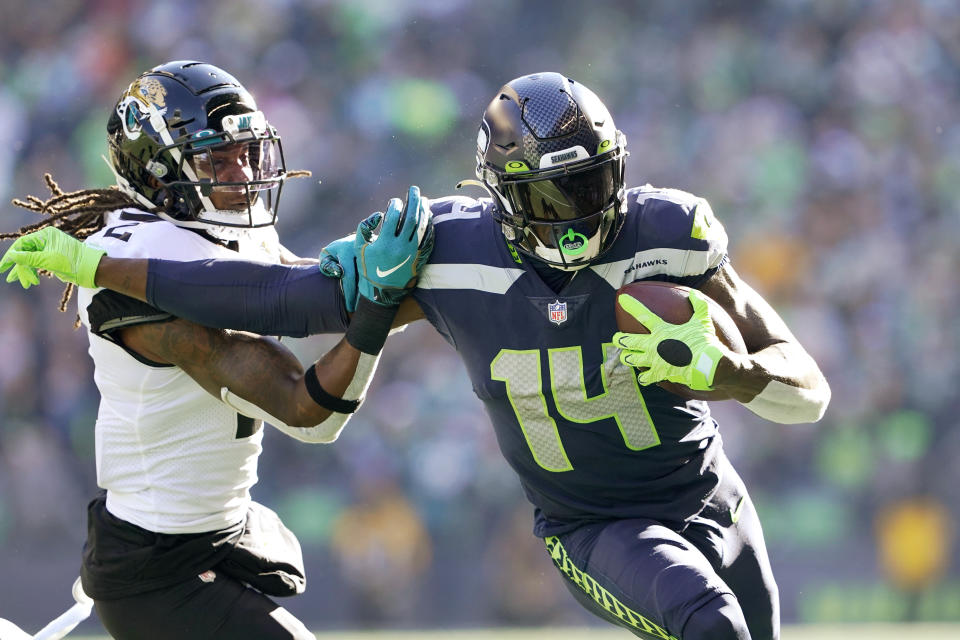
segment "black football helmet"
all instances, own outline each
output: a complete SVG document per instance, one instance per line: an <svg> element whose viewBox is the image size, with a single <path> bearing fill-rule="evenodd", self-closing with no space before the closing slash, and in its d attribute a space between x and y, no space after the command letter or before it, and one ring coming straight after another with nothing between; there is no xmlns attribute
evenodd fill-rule
<svg viewBox="0 0 960 640"><path fill-rule="evenodd" d="M141 74L120 97L107 124L109 161L121 189L146 208L180 226L198 228L219 237L233 237L240 229L272 226L276 222L277 210L286 171L279 135L258 109L252 95L231 75L216 66L196 61L171 61Z"/></svg>
<svg viewBox="0 0 960 640"><path fill-rule="evenodd" d="M484 112L477 142L477 177L495 201L494 217L501 223L506 238L518 251L555 267L570 270L582 268L601 255L612 245L622 225L625 210L624 181L625 136L617 130L607 108L590 89L557 73L538 73L517 78L503 86Z"/></svg>

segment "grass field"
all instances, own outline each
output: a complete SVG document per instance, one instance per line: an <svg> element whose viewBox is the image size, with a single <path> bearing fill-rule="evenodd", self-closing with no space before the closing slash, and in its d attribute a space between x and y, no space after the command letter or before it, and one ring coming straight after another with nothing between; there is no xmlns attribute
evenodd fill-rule
<svg viewBox="0 0 960 640"><path fill-rule="evenodd" d="M565 628L544 628L540 629L498 629L419 631L393 632L389 631L367 632L327 632L317 633L318 640L487 640L594 640L625 640L634 636L616 629L596 628L573 629ZM788 626L783 629L781 640L957 640L960 636L960 625L882 625ZM110 640L105 636L85 636L75 637L71 635L68 640Z"/></svg>

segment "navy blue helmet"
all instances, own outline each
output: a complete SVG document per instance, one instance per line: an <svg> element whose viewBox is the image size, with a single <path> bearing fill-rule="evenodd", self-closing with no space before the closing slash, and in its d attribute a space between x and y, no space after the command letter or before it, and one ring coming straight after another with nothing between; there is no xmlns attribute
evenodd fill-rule
<svg viewBox="0 0 960 640"><path fill-rule="evenodd" d="M477 176L495 200L497 218L507 239L520 252L558 268L572 270L584 267L604 253L613 243L622 225L625 210L624 181L625 136L617 130L608 110L595 94L584 86L557 73L537 73L512 80L501 88L484 113L477 140Z"/></svg>

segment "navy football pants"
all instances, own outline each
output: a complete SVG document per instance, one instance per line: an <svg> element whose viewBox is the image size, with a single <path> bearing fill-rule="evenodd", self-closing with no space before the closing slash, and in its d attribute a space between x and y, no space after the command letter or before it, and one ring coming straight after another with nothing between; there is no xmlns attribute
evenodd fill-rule
<svg viewBox="0 0 960 640"><path fill-rule="evenodd" d="M715 495L698 517L679 533L649 519L616 520L589 524L565 534L545 538L547 548L575 598L593 613L644 638L692 640L776 640L779 636L779 607L778 592L767 555L759 520L741 479L724 456L721 463L722 481Z"/></svg>

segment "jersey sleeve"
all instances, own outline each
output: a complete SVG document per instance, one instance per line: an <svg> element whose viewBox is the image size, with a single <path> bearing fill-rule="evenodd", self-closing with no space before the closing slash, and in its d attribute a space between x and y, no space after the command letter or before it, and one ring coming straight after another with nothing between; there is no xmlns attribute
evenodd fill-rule
<svg viewBox="0 0 960 640"><path fill-rule="evenodd" d="M202 248L202 241L194 244L194 234L186 233L152 214L128 210L120 210L107 214L104 228L85 240L86 244L94 245L106 251L109 256L120 258L145 258L158 253L179 256L188 254ZM87 295L80 296L81 305L85 303L84 316L91 333L120 344L112 332L137 325L169 321L173 315L146 303L113 291L98 289Z"/></svg>
<svg viewBox="0 0 960 640"><path fill-rule="evenodd" d="M691 238L704 241L708 255L707 262L710 269L716 270L727 260L728 238L723 226L715 216L708 201L703 198L698 198L691 212L693 218L690 233Z"/></svg>
<svg viewBox="0 0 960 640"><path fill-rule="evenodd" d="M725 264L729 261L727 249L728 245L728 238L724 227L716 218L708 201L703 198L697 198L691 212L692 220L690 234L691 239L701 241L705 244L707 268L701 273L673 279L679 284L693 288L700 288Z"/></svg>
<svg viewBox="0 0 960 640"><path fill-rule="evenodd" d="M348 325L348 316L339 280L325 276L316 265L292 266L219 259L185 262L150 259L149 263L146 295L150 304L174 315L211 327L250 331L258 334L297 337L325 333L343 333Z"/></svg>
<svg viewBox="0 0 960 640"><path fill-rule="evenodd" d="M623 264L623 283L645 279L658 279L696 287L710 277L726 263L728 243L726 231L714 214L709 202L705 199L681 190L656 188L647 185L629 191L629 208L621 245L626 245L627 251L620 250L623 256L617 264ZM607 278L614 286L619 286L619 276L611 268Z"/></svg>

